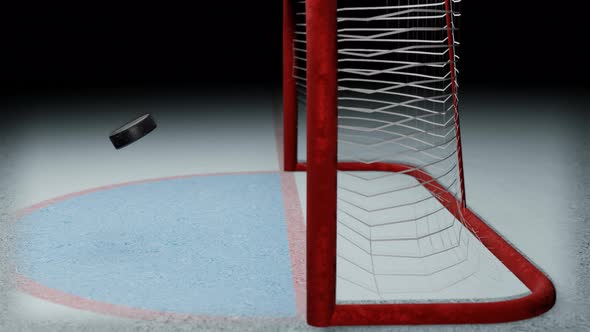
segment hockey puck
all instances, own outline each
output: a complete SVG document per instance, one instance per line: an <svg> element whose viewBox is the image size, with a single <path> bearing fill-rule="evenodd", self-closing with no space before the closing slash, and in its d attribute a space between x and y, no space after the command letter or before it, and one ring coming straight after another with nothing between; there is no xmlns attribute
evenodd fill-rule
<svg viewBox="0 0 590 332"><path fill-rule="evenodd" d="M120 149L135 142L154 130L157 126L153 118L150 114L146 114L130 122L115 130L110 134L109 138L113 145L116 149Z"/></svg>

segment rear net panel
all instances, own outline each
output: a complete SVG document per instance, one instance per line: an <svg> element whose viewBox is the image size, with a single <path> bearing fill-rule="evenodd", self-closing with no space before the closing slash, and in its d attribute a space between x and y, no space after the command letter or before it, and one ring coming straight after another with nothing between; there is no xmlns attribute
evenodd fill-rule
<svg viewBox="0 0 590 332"><path fill-rule="evenodd" d="M338 171L337 236L337 303L382 303L472 299L474 294L462 298L460 294L475 290L485 277L491 284L502 275L498 264L481 264L482 259L493 261L492 256L466 227L464 220L458 220L423 183L408 174L417 171L426 173L461 201L462 193L457 137L458 126L454 105L458 56L455 52L459 1L450 1L451 25L447 24L446 0L339 0L338 8L338 161L366 164L391 164L409 166L405 172ZM296 8L293 75L296 79L298 88L300 137L305 137L306 54L305 1L297 1ZM494 298L527 291L489 287L490 293L480 289L474 293L476 298ZM298 156L303 159L304 149Z"/></svg>

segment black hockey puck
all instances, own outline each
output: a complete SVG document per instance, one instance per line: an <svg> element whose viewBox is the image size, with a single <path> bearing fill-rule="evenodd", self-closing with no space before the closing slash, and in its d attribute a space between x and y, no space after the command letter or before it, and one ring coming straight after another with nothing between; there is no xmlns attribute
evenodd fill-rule
<svg viewBox="0 0 590 332"><path fill-rule="evenodd" d="M145 114L138 118L113 131L109 137L113 145L116 149L120 149L140 139L155 129L157 126L153 118L150 114Z"/></svg>

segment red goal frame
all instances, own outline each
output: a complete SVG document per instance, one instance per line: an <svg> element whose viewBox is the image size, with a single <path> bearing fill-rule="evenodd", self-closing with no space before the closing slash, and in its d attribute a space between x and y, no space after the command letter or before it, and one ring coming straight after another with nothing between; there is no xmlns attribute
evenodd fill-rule
<svg viewBox="0 0 590 332"><path fill-rule="evenodd" d="M294 0L283 0L283 85L284 171L307 171L307 229L306 233L307 253L307 322L316 326L347 325L433 324L486 323L504 322L530 318L546 312L554 305L556 297L555 288L549 278L466 206L455 82L454 77L452 87L461 194L460 200L444 190L442 186L427 174L416 170L406 173L425 183L425 188L441 197L439 201L458 219L470 223L468 229L477 234L481 241L532 293L524 297L493 302L461 302L401 304L336 304L336 244L337 170L359 171L363 170L399 172L408 170L408 165L383 163L367 164L337 161L337 0L306 0L307 60L307 162L297 162L297 96L295 80L292 74L294 59L293 43L294 37ZM445 0L447 26L450 26L450 0ZM452 61L454 56L452 35L449 29L449 54Z"/></svg>

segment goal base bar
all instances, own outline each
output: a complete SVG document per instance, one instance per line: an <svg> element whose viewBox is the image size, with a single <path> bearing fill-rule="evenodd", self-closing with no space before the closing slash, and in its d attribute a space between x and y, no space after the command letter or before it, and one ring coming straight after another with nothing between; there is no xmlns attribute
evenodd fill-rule
<svg viewBox="0 0 590 332"><path fill-rule="evenodd" d="M499 260L530 290L530 294L523 297L492 302L470 302L375 304L335 304L331 299L323 305L317 303L326 301L326 299L310 298L309 296L328 289L335 293L335 285L334 280L315 278L316 282L312 284L308 283L308 304L307 319L309 324L314 326L351 325L407 325L430 324L466 324L507 322L525 319L537 316L547 311L555 304L556 292L553 284L547 276L473 212L467 207L463 206L459 200L432 177L423 171L409 165L381 163L366 164L355 162L338 162L337 169L343 171L377 171L403 173L417 179L426 189L430 191L445 208L467 227L466 228L479 238L482 244ZM322 253L315 253L317 246L308 246L308 257ZM297 163L295 169L305 171L308 166L304 163ZM309 306L312 301L317 304Z"/></svg>

